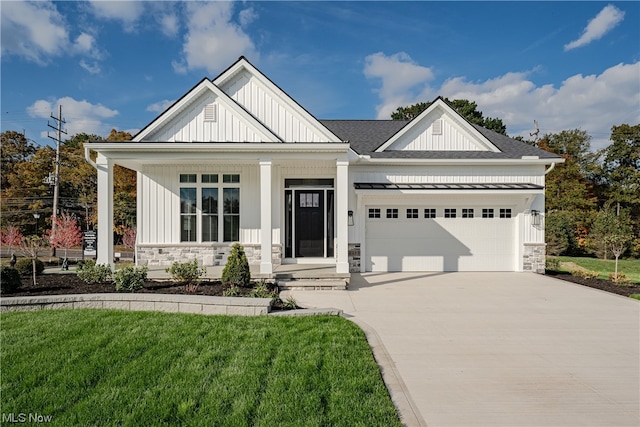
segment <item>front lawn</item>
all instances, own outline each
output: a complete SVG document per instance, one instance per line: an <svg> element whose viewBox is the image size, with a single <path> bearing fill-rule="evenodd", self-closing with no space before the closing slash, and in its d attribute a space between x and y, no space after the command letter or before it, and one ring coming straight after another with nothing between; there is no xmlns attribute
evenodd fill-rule
<svg viewBox="0 0 640 427"><path fill-rule="evenodd" d="M0 405L4 414L38 414L53 417L52 425L157 425L162 424L240 426L316 426L323 425L400 426L399 420L362 331L344 318L325 316L296 318L284 317L235 317L99 310L44 310L36 312L3 313L0 317L1 359L2 372Z"/></svg>
<svg viewBox="0 0 640 427"><path fill-rule="evenodd" d="M577 265L588 270L600 272L599 279L609 280L608 274L615 272L615 260L605 260L594 258L561 256L557 258L561 261L560 271L571 272L573 265ZM640 284L640 260L633 260L619 259L618 271L624 274L634 283Z"/></svg>

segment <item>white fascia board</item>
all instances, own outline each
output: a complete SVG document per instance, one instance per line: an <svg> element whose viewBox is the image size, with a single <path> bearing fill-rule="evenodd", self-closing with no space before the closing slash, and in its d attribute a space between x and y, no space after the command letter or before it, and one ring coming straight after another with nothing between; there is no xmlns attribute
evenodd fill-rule
<svg viewBox="0 0 640 427"><path fill-rule="evenodd" d="M445 101L438 97L428 108L412 120L397 133L374 151L379 152L383 152L390 146L416 126L427 116L437 108L443 109L447 113L453 117L458 117L461 125L483 145L490 151L497 152L501 151L475 128L455 110L448 105Z"/></svg>
<svg viewBox="0 0 640 427"><path fill-rule="evenodd" d="M267 88L282 100L287 106L290 112L294 112L305 119L308 123L314 127L331 142L344 142L313 116L274 83L270 80L259 70L252 65L249 61L243 57L232 66L216 78L213 82L216 86L223 86L226 82L244 69L248 71L252 76L258 80L263 87Z"/></svg>
<svg viewBox="0 0 640 427"><path fill-rule="evenodd" d="M371 158L368 156L359 156L358 160L353 164L390 165L410 165L414 166L419 165L547 165L555 163L561 163L565 160L561 158L511 159L443 159L391 158Z"/></svg>
<svg viewBox="0 0 640 427"><path fill-rule="evenodd" d="M120 142L108 143L97 142L84 144L87 149L102 153L112 158L130 158L139 157L140 159L162 153L176 155L174 154L198 155L204 153L208 154L215 153L228 153L232 154L245 153L251 154L256 153L332 153L347 154L350 148L348 143L229 143L196 143L182 142L178 143L168 142L164 143L150 142Z"/></svg>

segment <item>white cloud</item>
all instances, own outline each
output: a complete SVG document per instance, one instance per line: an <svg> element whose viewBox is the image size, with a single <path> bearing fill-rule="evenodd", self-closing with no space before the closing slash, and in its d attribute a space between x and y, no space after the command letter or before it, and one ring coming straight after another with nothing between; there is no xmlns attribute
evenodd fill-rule
<svg viewBox="0 0 640 427"><path fill-rule="evenodd" d="M421 88L416 95L412 85L403 85L396 83L397 77L393 70L393 64L389 63L379 78L383 79L382 86L395 89L386 91L378 91L381 101L378 110L378 119L388 119L392 111L399 107L432 100L438 95L454 99L467 99L476 102L485 116L501 118L506 123L508 135L528 137L533 128L533 120L538 120L542 134L578 128L587 131L592 137L592 148L599 149L609 144L610 129L614 125L640 123L640 79L640 61L632 64L619 64L604 70L601 74L584 76L580 74L570 76L557 87L553 85L536 85L530 77L535 71L518 73L512 72L485 81L473 82L463 77L455 77L447 80L438 87L429 85L430 77L422 81L417 77L412 81ZM398 72L402 72L405 64L398 64ZM393 83L388 85L385 79Z"/></svg>
<svg viewBox="0 0 640 427"><path fill-rule="evenodd" d="M171 13L161 15L159 19L160 27L164 35L171 37L174 36L178 33L179 29L179 24L178 19L176 15Z"/></svg>
<svg viewBox="0 0 640 427"><path fill-rule="evenodd" d="M146 111L160 113L164 112L164 111L172 105L175 101L176 100L165 100L167 99L160 101L147 106Z"/></svg>
<svg viewBox="0 0 640 427"><path fill-rule="evenodd" d="M107 19L121 21L125 31L130 32L135 30L135 27L138 20L144 12L144 3L140 1L115 1L91 0L89 3L91 7L92 11L95 16L103 19Z"/></svg>
<svg viewBox="0 0 640 427"><path fill-rule="evenodd" d="M1 50L3 55L7 54L21 56L32 62L42 65L46 64L51 57L61 55L69 45L69 35L64 18L51 2L45 2L29 3L20 1L2 2L1 25Z"/></svg>
<svg viewBox="0 0 640 427"><path fill-rule="evenodd" d="M110 109L100 104L92 104L85 100L79 101L69 97L64 97L54 101L44 100L39 100L27 108L27 112L33 117L45 118L48 119L51 114L57 116L58 106L62 104L62 115L66 122L64 127L68 135L73 135L83 132L91 134L104 135L108 135L110 130L113 127L103 120L117 116L119 111Z"/></svg>
<svg viewBox="0 0 640 427"><path fill-rule="evenodd" d="M595 40L602 38L607 33L618 25L624 18L625 12L612 5L607 5L590 21L583 31L583 34L577 39L563 46L565 51L584 46Z"/></svg>
<svg viewBox="0 0 640 427"><path fill-rule="evenodd" d="M189 70L203 68L213 75L236 60L239 56L244 55L255 61L258 54L250 37L243 31L241 27L232 21L232 17L234 4L230 2L214 2L200 3L190 2L185 4L186 10L188 31L185 37L185 42L183 46L183 58L179 61L173 61L174 70L179 73L184 73Z"/></svg>
<svg viewBox="0 0 640 427"><path fill-rule="evenodd" d="M246 27L256 20L259 17L253 8L249 8L247 9L241 10L238 15L239 20L240 24L242 27Z"/></svg>
<svg viewBox="0 0 640 427"><path fill-rule="evenodd" d="M364 75L370 79L381 79L382 83L381 88L377 90L384 103L377 106L378 118L389 118L391 113L400 105L406 105L413 96L414 98L413 89L417 86L425 85L434 78L432 69L416 64L406 53L401 52L387 57L382 51L365 57Z"/></svg>

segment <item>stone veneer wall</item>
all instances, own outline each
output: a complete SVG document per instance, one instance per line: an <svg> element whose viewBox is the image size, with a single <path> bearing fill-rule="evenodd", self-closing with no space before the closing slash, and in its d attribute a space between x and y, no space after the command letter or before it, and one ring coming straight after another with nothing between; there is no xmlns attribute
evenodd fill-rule
<svg viewBox="0 0 640 427"><path fill-rule="evenodd" d="M524 243L523 266L523 270L543 274L545 274L546 262L546 243Z"/></svg>
<svg viewBox="0 0 640 427"><path fill-rule="evenodd" d="M361 243L348 243L348 251L349 273L359 273L361 266Z"/></svg>
<svg viewBox="0 0 640 427"><path fill-rule="evenodd" d="M137 246L137 265L162 266L171 266L175 261L184 262L196 258L202 266L223 266L225 265L233 243L189 244L182 243L177 245L167 244L141 244ZM259 265L261 260L261 244L243 244L246 256L250 265ZM271 256L273 265L280 265L282 260L282 250L281 245L273 245Z"/></svg>

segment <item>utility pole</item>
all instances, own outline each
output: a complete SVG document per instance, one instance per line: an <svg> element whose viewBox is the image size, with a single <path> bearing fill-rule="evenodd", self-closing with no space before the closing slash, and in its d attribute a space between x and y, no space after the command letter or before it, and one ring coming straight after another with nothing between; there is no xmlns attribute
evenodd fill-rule
<svg viewBox="0 0 640 427"><path fill-rule="evenodd" d="M52 113L50 116L56 123L57 127L52 125L48 121L47 126L57 131L56 138L48 134L48 137L56 141L56 146L55 169L53 180L54 190L53 201L52 224L52 228L51 232L52 236L55 235L56 229L56 224L55 220L58 214L59 185L60 177L59 173L60 163L60 146L63 132L66 136L67 132L62 129L62 125L66 122L62 116L62 105L59 105L59 113L58 117L54 117ZM55 256L55 248L53 248L52 255Z"/></svg>

